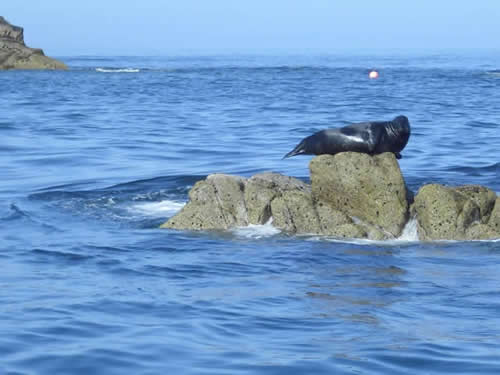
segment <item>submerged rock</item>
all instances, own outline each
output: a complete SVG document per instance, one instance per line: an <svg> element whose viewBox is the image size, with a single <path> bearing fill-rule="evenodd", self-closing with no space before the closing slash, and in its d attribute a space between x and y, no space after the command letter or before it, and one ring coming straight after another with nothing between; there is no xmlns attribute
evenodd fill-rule
<svg viewBox="0 0 500 375"><path fill-rule="evenodd" d="M311 186L295 178L269 172L257 174L248 179L242 177L219 174L214 174L196 183L189 193L189 201L182 210L160 227L193 230L224 229L251 224L263 224L272 218L272 225L290 234L315 234L346 238L367 238L375 240L382 240L399 236L408 221L409 213L409 204L413 202L412 213L416 217L419 236L421 240L455 239L462 240L500 238L500 200L492 190L476 185L469 185L453 188L435 184L423 186L415 197L407 189L398 164L393 154L387 153L374 156L349 152L335 155L321 155L311 160Z"/></svg>
<svg viewBox="0 0 500 375"><path fill-rule="evenodd" d="M67 69L65 64L49 57L45 56L43 50L27 47L24 42L23 28L12 25L0 15L0 70L11 69Z"/></svg>

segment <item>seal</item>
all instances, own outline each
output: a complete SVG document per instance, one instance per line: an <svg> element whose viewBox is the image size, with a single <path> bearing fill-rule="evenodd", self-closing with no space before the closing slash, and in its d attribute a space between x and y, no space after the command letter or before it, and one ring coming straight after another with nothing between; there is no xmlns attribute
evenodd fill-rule
<svg viewBox="0 0 500 375"><path fill-rule="evenodd" d="M325 129L305 138L291 151L284 156L283 159L297 155L308 155L335 154L348 151L364 153L372 155L387 152L393 152L398 160L402 158L400 153L407 144L411 131L409 122L407 117L401 115L396 117L391 121L387 121L365 122L352 124L341 128Z"/></svg>

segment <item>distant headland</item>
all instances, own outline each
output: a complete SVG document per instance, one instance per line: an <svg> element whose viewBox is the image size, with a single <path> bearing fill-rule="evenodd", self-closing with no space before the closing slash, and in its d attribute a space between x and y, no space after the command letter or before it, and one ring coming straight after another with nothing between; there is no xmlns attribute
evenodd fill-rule
<svg viewBox="0 0 500 375"><path fill-rule="evenodd" d="M46 56L42 49L27 47L24 42L23 28L18 26L11 25L4 17L0 16L0 70L15 69L51 69L66 70L67 66L62 62Z"/></svg>

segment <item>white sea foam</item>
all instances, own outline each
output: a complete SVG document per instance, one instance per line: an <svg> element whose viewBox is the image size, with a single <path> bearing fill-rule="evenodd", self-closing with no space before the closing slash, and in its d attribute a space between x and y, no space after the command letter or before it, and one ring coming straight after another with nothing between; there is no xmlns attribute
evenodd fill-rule
<svg viewBox="0 0 500 375"><path fill-rule="evenodd" d="M129 207L128 208L129 211L146 216L155 217L162 217L171 216L179 211L185 204L184 202L179 202L167 200L157 202L151 202L136 204Z"/></svg>
<svg viewBox="0 0 500 375"><path fill-rule="evenodd" d="M135 73L140 72L140 69L134 68L96 68L97 73L98 72L105 73Z"/></svg>
<svg viewBox="0 0 500 375"><path fill-rule="evenodd" d="M419 241L417 227L417 222L416 218L411 218L407 223L403 229L402 234L394 241L407 242L415 242Z"/></svg>
<svg viewBox="0 0 500 375"><path fill-rule="evenodd" d="M407 243L418 242L419 240L417 230L417 221L414 217L408 221L403 230L401 234L398 238L386 240L372 240L368 239L348 238L338 238L317 236L310 238L313 240L319 240L323 239L334 242L340 242L345 243L366 245L369 244L395 245L399 245Z"/></svg>
<svg viewBox="0 0 500 375"><path fill-rule="evenodd" d="M265 224L261 225L257 225L251 224L247 226L234 228L232 231L235 235L243 237L250 238L258 239L266 237L270 237L277 234L281 232L278 228L272 226L272 217Z"/></svg>

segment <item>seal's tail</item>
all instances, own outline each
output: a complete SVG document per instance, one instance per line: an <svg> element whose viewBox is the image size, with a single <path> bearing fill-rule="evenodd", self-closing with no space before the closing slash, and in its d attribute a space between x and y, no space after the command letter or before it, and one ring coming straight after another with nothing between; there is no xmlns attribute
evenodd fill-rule
<svg viewBox="0 0 500 375"><path fill-rule="evenodd" d="M294 149L286 154L283 158L283 159L291 157L297 155L303 154L306 152L305 147L305 142L303 141L301 141Z"/></svg>

